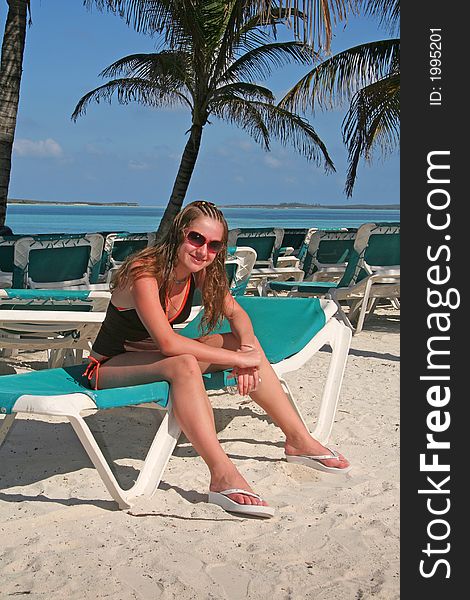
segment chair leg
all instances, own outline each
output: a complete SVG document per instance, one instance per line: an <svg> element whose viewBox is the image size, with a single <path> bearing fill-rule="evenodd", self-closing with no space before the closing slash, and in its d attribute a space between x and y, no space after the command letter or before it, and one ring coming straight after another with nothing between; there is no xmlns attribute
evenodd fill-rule
<svg viewBox="0 0 470 600"><path fill-rule="evenodd" d="M130 508L131 504L127 501L126 492L119 485L95 439L84 419L79 415L69 415L69 419L74 430L101 478L111 496L118 504L121 509Z"/></svg>
<svg viewBox="0 0 470 600"><path fill-rule="evenodd" d="M171 398L170 398L167 411L148 452L145 462L133 487L129 490L128 501L132 502L139 497L149 498L153 496L158 487L169 460L173 452L181 433L181 430L177 422L171 407Z"/></svg>
<svg viewBox="0 0 470 600"><path fill-rule="evenodd" d="M334 419L349 351L352 334L351 329L334 319L330 319L332 333L329 343L332 349L332 354L329 366L327 377L323 391L320 406L318 419L312 435L323 444L327 443L334 423Z"/></svg>
<svg viewBox="0 0 470 600"><path fill-rule="evenodd" d="M16 412L5 416L0 425L0 448L5 441L10 431L16 416Z"/></svg>
<svg viewBox="0 0 470 600"><path fill-rule="evenodd" d="M332 295L328 295L325 297L333 299L336 304L338 308L336 316L354 333L354 327L351 321L353 314L346 314L339 300L337 300L333 294ZM354 310L351 312L354 313Z"/></svg>
<svg viewBox="0 0 470 600"><path fill-rule="evenodd" d="M62 367L64 362L65 358L66 349L62 348L54 348L49 351L48 364L48 368L50 369Z"/></svg>
<svg viewBox="0 0 470 600"><path fill-rule="evenodd" d="M309 430L309 428L299 408L289 387L286 381L282 377L278 376L281 385L289 400L305 427Z"/></svg>
<svg viewBox="0 0 470 600"><path fill-rule="evenodd" d="M69 415L69 419L78 437L111 496L118 504L121 509L125 509L131 507L138 497L150 498L157 488L167 464L176 444L180 434L180 430L175 418L170 403L169 408L157 432L145 459L144 464L135 484L128 490L123 490L119 485L104 455L84 419L79 415Z"/></svg>
<svg viewBox="0 0 470 600"><path fill-rule="evenodd" d="M359 316L357 321L355 333L357 334L361 332L363 327L364 322L366 315L367 308L369 304L370 293L371 289L372 283L370 279L368 279L365 290L364 291L364 295L361 306Z"/></svg>

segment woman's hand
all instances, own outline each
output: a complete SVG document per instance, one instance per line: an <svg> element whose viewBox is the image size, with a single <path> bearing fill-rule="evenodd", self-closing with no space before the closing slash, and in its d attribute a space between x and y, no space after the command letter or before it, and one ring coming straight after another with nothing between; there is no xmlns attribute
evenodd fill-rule
<svg viewBox="0 0 470 600"><path fill-rule="evenodd" d="M242 349L237 352L237 357L235 367L242 369L253 367L259 367L261 360L261 353L256 349L246 350Z"/></svg>
<svg viewBox="0 0 470 600"><path fill-rule="evenodd" d="M259 370L253 366L249 368L234 368L232 371L232 375L236 377L237 383L238 393L243 396L247 395L252 392L256 391L259 381Z"/></svg>
<svg viewBox="0 0 470 600"><path fill-rule="evenodd" d="M252 366L238 366L234 368L232 372L237 378L237 385L239 394L244 396L256 390L259 382L259 372L258 367L260 363ZM254 353L258 355L261 360L261 355L254 345L250 344L241 344L238 353L246 357L247 354L250 355L250 360Z"/></svg>

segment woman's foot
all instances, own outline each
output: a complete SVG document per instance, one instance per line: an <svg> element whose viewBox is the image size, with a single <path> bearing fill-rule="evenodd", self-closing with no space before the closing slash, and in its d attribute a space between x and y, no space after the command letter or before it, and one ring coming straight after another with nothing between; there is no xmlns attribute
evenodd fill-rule
<svg viewBox="0 0 470 600"><path fill-rule="evenodd" d="M233 489L248 491L250 495L242 493L231 493L226 496L238 504L247 505L253 505L268 506L267 502L256 495L253 496L254 492L248 483L237 470L232 464L232 469L211 473L211 480L209 488L210 492L224 492Z"/></svg>
<svg viewBox="0 0 470 600"><path fill-rule="evenodd" d="M295 443L286 441L285 446L285 450L286 458L292 462L298 462L317 469L322 464L327 469L318 469L328 471L342 471L346 472L350 470L350 463L343 455L322 445L311 436L309 439L295 441ZM290 457L303 457L307 459L303 461L294 459L290 459Z"/></svg>

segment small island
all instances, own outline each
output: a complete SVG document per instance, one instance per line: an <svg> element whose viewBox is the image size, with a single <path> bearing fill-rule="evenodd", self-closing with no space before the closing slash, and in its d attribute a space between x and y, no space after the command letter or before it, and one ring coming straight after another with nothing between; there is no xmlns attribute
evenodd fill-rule
<svg viewBox="0 0 470 600"><path fill-rule="evenodd" d="M400 204L351 204L333 205L311 204L296 202L288 202L290 203L268 204L241 204L219 205L223 208L242 208L275 209L290 209L294 208L309 209L347 209L370 210L400 210Z"/></svg>
<svg viewBox="0 0 470 600"><path fill-rule="evenodd" d="M49 205L74 206L139 206L138 202L102 202L80 201L53 201L41 200L19 199L9 199L7 203L11 205L16 204L41 205L45 204Z"/></svg>

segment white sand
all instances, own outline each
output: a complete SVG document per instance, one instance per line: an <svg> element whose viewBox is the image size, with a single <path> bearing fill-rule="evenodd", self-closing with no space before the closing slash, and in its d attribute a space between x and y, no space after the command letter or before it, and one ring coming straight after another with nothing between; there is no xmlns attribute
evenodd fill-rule
<svg viewBox="0 0 470 600"><path fill-rule="evenodd" d="M148 507L137 507L136 513L150 513L139 517L117 510L69 426L59 419L18 419L0 455L0 599L26 596L30 599L144 599L357 600L376 598L382 600L399 599L398 553L399 549L399 431L399 314L391 309L381 309L353 339L331 443L350 459L355 468L346 476L324 474L283 461L282 437L279 431L253 403L244 404L239 396L213 395L218 432L223 446L258 492L276 508L276 516L268 521L234 517L206 502L208 475L205 465L183 438L170 461L156 496ZM98 430L116 464L122 485L130 485L155 429L155 412L143 409L123 409L103 412L87 419L94 431ZM304 368L286 376L309 421L313 420L329 356L327 352L319 352ZM0 374L13 373L45 366L40 352L0 359Z"/></svg>

